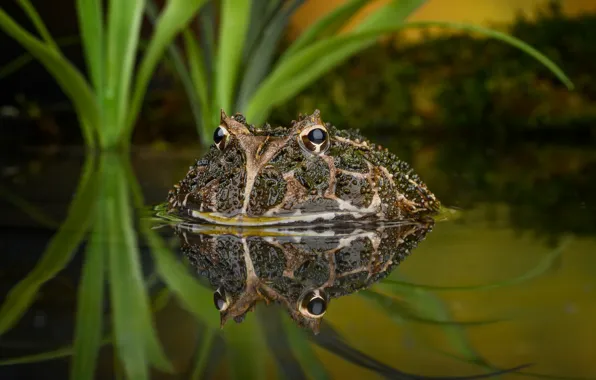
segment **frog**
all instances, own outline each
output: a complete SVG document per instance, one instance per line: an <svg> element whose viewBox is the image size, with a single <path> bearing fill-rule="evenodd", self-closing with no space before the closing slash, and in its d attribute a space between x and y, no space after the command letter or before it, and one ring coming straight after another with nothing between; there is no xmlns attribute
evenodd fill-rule
<svg viewBox="0 0 596 380"><path fill-rule="evenodd" d="M439 212L441 204L410 165L383 147L368 140L357 130L338 128L323 120L318 109L311 114L302 114L288 126L272 126L267 123L259 127L247 123L246 118L240 113L229 116L221 109L220 122L213 135L213 143L205 155L191 166L186 174L167 194L166 212L182 219L202 223L235 226L258 226L357 223L369 224L429 218Z"/></svg>
<svg viewBox="0 0 596 380"><path fill-rule="evenodd" d="M319 333L322 320L330 308L331 301L367 289L386 278L402 263L433 229L435 221L403 222L379 225L354 226L350 225L321 227L317 226L237 227L188 223L178 223L173 228L180 241L180 250L189 264L213 291L213 306L219 313L221 328L230 320L240 323L260 304L281 306L298 326L315 334Z"/></svg>

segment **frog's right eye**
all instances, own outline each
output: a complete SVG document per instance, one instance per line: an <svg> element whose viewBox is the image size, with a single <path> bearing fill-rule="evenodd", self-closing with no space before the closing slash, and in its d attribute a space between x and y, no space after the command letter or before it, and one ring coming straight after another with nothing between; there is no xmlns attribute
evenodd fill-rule
<svg viewBox="0 0 596 380"><path fill-rule="evenodd" d="M225 311L229 306L230 305L229 298L226 293L225 289L224 289L220 287L214 293L214 304L217 310L221 312Z"/></svg>
<svg viewBox="0 0 596 380"><path fill-rule="evenodd" d="M229 133L226 128L221 125L220 124L215 131L213 136L214 142L216 146L220 151L224 150L227 143L229 137Z"/></svg>

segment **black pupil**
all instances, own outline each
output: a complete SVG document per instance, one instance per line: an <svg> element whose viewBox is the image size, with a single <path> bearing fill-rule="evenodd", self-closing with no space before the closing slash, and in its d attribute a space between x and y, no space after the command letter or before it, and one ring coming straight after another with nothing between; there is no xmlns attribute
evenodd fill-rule
<svg viewBox="0 0 596 380"><path fill-rule="evenodd" d="M219 292L215 292L217 293L214 293L214 303L217 310L221 310L225 305L225 300Z"/></svg>
<svg viewBox="0 0 596 380"><path fill-rule="evenodd" d="M323 299L321 298L315 298L308 303L307 308L310 314L315 315L320 315L324 313L325 309L325 303Z"/></svg>
<svg viewBox="0 0 596 380"><path fill-rule="evenodd" d="M320 144L324 142L326 138L326 132L319 128L318 128L311 130L308 134L308 140L314 144Z"/></svg>
<svg viewBox="0 0 596 380"><path fill-rule="evenodd" d="M219 127L215 130L213 138L215 143L218 144L222 141L225 135L224 130L220 127Z"/></svg>

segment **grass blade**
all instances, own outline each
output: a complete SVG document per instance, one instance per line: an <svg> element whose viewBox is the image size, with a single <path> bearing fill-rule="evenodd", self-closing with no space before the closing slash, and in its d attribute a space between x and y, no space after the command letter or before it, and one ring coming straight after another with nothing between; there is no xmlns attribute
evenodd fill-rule
<svg viewBox="0 0 596 380"><path fill-rule="evenodd" d="M204 63L204 54L195 37L191 33L188 29L183 32L186 50L188 54L188 60L193 88L191 91L194 96L198 97L201 111L199 134L201 142L204 146L211 143L210 135L213 127L211 124L211 117L214 113L210 105L210 94L208 84L208 78Z"/></svg>
<svg viewBox="0 0 596 380"><path fill-rule="evenodd" d="M128 183L120 157L112 156L106 156L103 160L106 187L105 205L107 233L111 240L107 243L108 250L110 282L110 291L112 302L112 314L117 350L126 372L129 378L140 379L148 378L147 358L161 370L171 371L172 367L165 356L152 323L148 298L144 285L140 263L138 246L129 201Z"/></svg>
<svg viewBox="0 0 596 380"><path fill-rule="evenodd" d="M459 327L484 326L504 321L507 319L482 320L474 321L454 321L446 317L448 313L444 312L437 314L426 313L424 307L421 311L400 304L398 300L386 295L370 290L365 290L357 294L380 308L394 319L404 319L425 324L444 326L457 326ZM437 318L436 315L442 315L444 318ZM421 296L419 301L423 301Z"/></svg>
<svg viewBox="0 0 596 380"><path fill-rule="evenodd" d="M296 38L289 48L287 48L280 59L280 62L290 57L302 49L308 46L319 38L332 35L336 32L365 5L371 0L351 0L336 8L316 21Z"/></svg>
<svg viewBox="0 0 596 380"><path fill-rule="evenodd" d="M310 368L302 366L295 355L292 346L293 343L285 333L280 310L276 308L268 307L270 308L257 308L256 313L260 323L266 343L276 362L280 377L288 379L305 379L308 377L302 368L308 368L310 374Z"/></svg>
<svg viewBox="0 0 596 380"><path fill-rule="evenodd" d="M272 15L276 14L283 5L282 0L271 0L267 1L257 0L252 2L250 13L250 17L249 24L244 45L242 61L244 65L253 52L265 28L269 23Z"/></svg>
<svg viewBox="0 0 596 380"><path fill-rule="evenodd" d="M265 378L265 361L267 349L260 334L260 330L256 320L255 315L249 315L241 324L235 323L227 325L224 331L230 371L233 379L261 379Z"/></svg>
<svg viewBox="0 0 596 380"><path fill-rule="evenodd" d="M338 64L365 47L372 37L376 37L408 28L422 28L438 26L478 33L500 40L518 48L542 63L554 73L563 83L572 89L572 83L559 67L550 59L532 47L520 40L504 33L479 26L458 23L444 22L413 22L405 24L400 24L390 27L362 32L352 33L348 35L329 38L316 43L309 47L302 50L280 64L261 85L251 100L246 111L247 120L252 123L258 124L263 122L273 106L283 103L295 95L323 74L329 71ZM325 59L319 58L325 55ZM276 96L272 97L273 92Z"/></svg>
<svg viewBox="0 0 596 380"><path fill-rule="evenodd" d="M4 187L5 186L0 185L0 196L19 209L28 216L34 221L45 227L52 228L58 228L60 224L52 218L40 210L28 201L15 194Z"/></svg>
<svg viewBox="0 0 596 380"><path fill-rule="evenodd" d="M326 370L324 365L316 355L304 331L296 326L295 322L288 317L281 318L284 329L295 355L305 368L307 368L311 377L316 380L325 380L330 378Z"/></svg>
<svg viewBox="0 0 596 380"><path fill-rule="evenodd" d="M205 334L200 341L200 347L198 347L197 355L195 359L195 363L190 379L195 380L201 379L204 372L207 367L213 344L215 336L215 331L210 329L203 329Z"/></svg>
<svg viewBox="0 0 596 380"><path fill-rule="evenodd" d="M531 280L541 276L551 269L557 261L560 256L570 244L573 239L567 239L557 247L546 254L539 263L528 271L518 276L496 282L484 284L463 286L436 286L417 284L401 281L388 279L383 281L379 286L383 288L391 289L396 288L405 288L426 290L439 291L482 291L496 289L503 287L517 285Z"/></svg>
<svg viewBox="0 0 596 380"><path fill-rule="evenodd" d="M135 84L132 100L130 104L130 109L127 109L127 118L125 126L120 137L121 141L128 141L130 137L150 80L153 73L163 54L174 38L180 31L186 27L192 18L200 8L204 4L205 0L169 0L164 10L157 20L155 30L147 48L146 52L140 64Z"/></svg>
<svg viewBox="0 0 596 380"><path fill-rule="evenodd" d="M390 27L404 21L421 6L427 1L425 0L392 0L385 6L381 7L372 14L363 20L355 29L356 31L360 32L370 30L378 29L386 27Z"/></svg>
<svg viewBox="0 0 596 380"><path fill-rule="evenodd" d="M102 148L111 148L116 146L129 115L129 99L142 18L145 2L141 0L130 0L125 2L118 0L109 0L107 23L106 55L104 63L105 67L105 92L102 100L105 114L105 122L100 131Z"/></svg>
<svg viewBox="0 0 596 380"><path fill-rule="evenodd" d="M278 12L268 24L265 28L263 36L255 50L251 53L247 63L239 89L236 108L239 112L243 112L245 107L258 86L269 71L279 42L290 20L290 18L305 0L293 0Z"/></svg>
<svg viewBox="0 0 596 380"><path fill-rule="evenodd" d="M104 43L103 12L101 0L77 0L77 12L79 19L79 25L82 43L84 48L86 62L89 74L98 99L103 99L104 81L103 65L105 48Z"/></svg>
<svg viewBox="0 0 596 380"><path fill-rule="evenodd" d="M103 311L105 264L104 249L104 240L107 236L106 231L104 209L101 198L98 203L98 208L82 271L81 281L78 292L78 306L77 310L73 359L71 365L71 379L94 379L96 361L102 342L102 327Z"/></svg>
<svg viewBox="0 0 596 380"><path fill-rule="evenodd" d="M29 0L17 0L19 5L27 15L42 38L51 49L58 51L59 49L56 43L47 29L43 21L34 7Z"/></svg>
<svg viewBox="0 0 596 380"><path fill-rule="evenodd" d="M234 113L233 106L234 95L236 92L236 80L237 76L244 44L249 23L250 11L252 0L222 0L221 4L221 18L219 30L219 49L217 55L217 70L215 74L216 103L214 108L218 110L221 108L230 113Z"/></svg>
<svg viewBox="0 0 596 380"><path fill-rule="evenodd" d="M183 306L197 318L203 322L211 329L219 329L219 320L213 310L213 295L212 291L201 285L188 271L182 262L176 260L171 251L167 248L159 235L149 227L147 221L142 221L144 237L147 241L152 253L158 273L168 287L182 302Z"/></svg>
<svg viewBox="0 0 596 380"><path fill-rule="evenodd" d="M73 103L76 109L81 122L83 136L88 147L94 147L96 142L96 133L99 123L99 109L97 100L85 78L82 75L69 61L57 51L40 41L20 26L8 15L0 8L0 28L17 41L35 57L39 60L42 64L52 75L57 81L61 88Z"/></svg>
<svg viewBox="0 0 596 380"><path fill-rule="evenodd" d="M203 114L199 99L195 90L195 85L185 64L181 53L175 43L172 43L167 49L167 53L179 77L189 101L189 105L195 122L197 132L202 138L202 118ZM158 17L158 10L154 0L150 0L147 5L146 12L152 22L155 23ZM190 34L189 27L183 32L188 34L192 37ZM189 54L189 61L194 58ZM203 57L199 57L200 60Z"/></svg>
<svg viewBox="0 0 596 380"><path fill-rule="evenodd" d="M27 276L11 289L0 309L0 336L14 325L33 302L41 286L46 282L51 279L69 263L87 231L93 217L97 192L98 178L92 173L94 162L89 157L83 168L83 173L74 198L69 207L68 215L56 234L52 238L39 261L33 269Z"/></svg>

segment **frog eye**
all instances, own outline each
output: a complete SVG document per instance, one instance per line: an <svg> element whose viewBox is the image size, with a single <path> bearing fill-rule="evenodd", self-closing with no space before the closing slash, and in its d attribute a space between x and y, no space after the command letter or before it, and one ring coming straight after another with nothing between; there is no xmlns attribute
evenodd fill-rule
<svg viewBox="0 0 596 380"><path fill-rule="evenodd" d="M221 125L219 126L218 126L214 132L213 139L216 146L220 151L224 150L225 147L229 137L229 133L225 127Z"/></svg>
<svg viewBox="0 0 596 380"><path fill-rule="evenodd" d="M299 301L299 309L300 313L307 317L314 318L321 318L325 314L327 307L327 301L325 293L321 290L317 289L317 290L307 292Z"/></svg>
<svg viewBox="0 0 596 380"><path fill-rule="evenodd" d="M301 146L308 151L316 154L320 154L325 152L329 146L329 135L327 131L324 127L320 125L316 125L302 131L299 137L299 141Z"/></svg>
<svg viewBox="0 0 596 380"><path fill-rule="evenodd" d="M230 305L230 301L227 293L224 288L219 287L214 293L214 304L217 310L221 312L225 311L229 306Z"/></svg>

